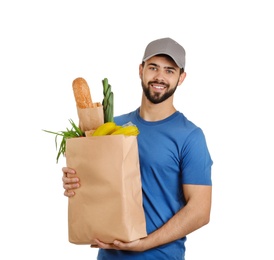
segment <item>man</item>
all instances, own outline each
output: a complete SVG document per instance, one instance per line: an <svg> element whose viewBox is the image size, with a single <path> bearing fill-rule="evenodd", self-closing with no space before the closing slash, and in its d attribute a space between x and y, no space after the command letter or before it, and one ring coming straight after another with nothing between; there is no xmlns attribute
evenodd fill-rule
<svg viewBox="0 0 274 260"><path fill-rule="evenodd" d="M134 111L114 118L117 125L122 125L130 121L139 128L138 142L143 196L143 204L145 213L148 236L129 243L125 243L121 241L115 241L111 244L107 244L102 241L94 240L92 247L99 247L98 259L105 259L109 260L116 259L120 260L127 259L154 260L169 259L185 259L185 243L187 235L209 223L211 204L211 170L212 162L202 130L186 118L181 112L177 111L173 104L173 99L177 86L180 86L186 77L185 69L185 49L171 38L163 38L150 42L146 48L142 62L139 67L139 74L143 90L141 106ZM66 173L75 173L75 171L64 166L63 171L63 186L65 190L65 196L73 196L80 185L78 177L68 178Z"/></svg>

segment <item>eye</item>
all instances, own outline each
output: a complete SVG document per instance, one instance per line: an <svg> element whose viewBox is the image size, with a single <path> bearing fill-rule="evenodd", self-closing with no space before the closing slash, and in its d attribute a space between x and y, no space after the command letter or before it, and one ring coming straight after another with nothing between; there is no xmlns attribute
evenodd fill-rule
<svg viewBox="0 0 274 260"><path fill-rule="evenodd" d="M148 68L151 70L154 71L158 70L157 69L157 68L153 66Z"/></svg>
<svg viewBox="0 0 274 260"><path fill-rule="evenodd" d="M167 74L173 74L175 72L172 70L168 70L170 69L166 70Z"/></svg>

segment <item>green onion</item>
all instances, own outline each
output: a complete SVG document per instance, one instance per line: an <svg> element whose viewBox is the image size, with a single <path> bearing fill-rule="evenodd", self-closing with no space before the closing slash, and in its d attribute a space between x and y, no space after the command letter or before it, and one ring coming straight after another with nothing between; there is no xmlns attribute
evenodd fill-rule
<svg viewBox="0 0 274 260"><path fill-rule="evenodd" d="M114 112L113 106L114 108L114 101L113 103L114 97L114 95L111 89L111 85L109 83L107 78L105 78L102 80L103 86L103 95L104 95L102 103L104 111L104 122L113 122L114 120L113 116Z"/></svg>
<svg viewBox="0 0 274 260"><path fill-rule="evenodd" d="M72 138L81 137L85 136L85 133L74 123L72 119L69 119L69 121L72 127L71 129L66 128L66 131L52 132L54 131L42 130L48 133L55 134L55 142L56 150L58 149L57 157L56 158L56 162L57 164L61 154L64 155L66 150L66 141L68 138ZM59 150L58 147L58 140L57 140L60 135L62 138L61 142L59 146Z"/></svg>

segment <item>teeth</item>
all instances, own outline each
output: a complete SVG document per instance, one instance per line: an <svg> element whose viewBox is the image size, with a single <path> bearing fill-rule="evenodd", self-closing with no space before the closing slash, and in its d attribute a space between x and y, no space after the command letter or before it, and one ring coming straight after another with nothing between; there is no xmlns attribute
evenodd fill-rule
<svg viewBox="0 0 274 260"><path fill-rule="evenodd" d="M163 89L165 87L159 86L153 86L158 89Z"/></svg>

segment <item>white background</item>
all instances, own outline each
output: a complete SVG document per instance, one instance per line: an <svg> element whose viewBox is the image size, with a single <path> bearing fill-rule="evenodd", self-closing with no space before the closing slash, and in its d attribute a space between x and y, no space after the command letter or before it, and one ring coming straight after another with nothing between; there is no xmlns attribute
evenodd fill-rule
<svg viewBox="0 0 274 260"><path fill-rule="evenodd" d="M214 163L213 170L213 204L210 224L188 236L186 260L210 259L254 259L273 260L273 226L274 212L273 166L274 128L273 123L274 51L273 28L274 20L271 0L238 0L222 1L218 0L166 1L159 0L137 1L122 0L96 1L69 0L57 1L11 1L0 1L0 74L1 142L0 237L1 259L15 259L19 258L34 259L96 259L96 250L88 246L69 244L67 237L67 198L63 196L61 167L66 163L63 157L56 165L55 136L45 133L42 129L60 131L69 125L68 118L78 121L71 84L74 78L81 76L88 81L94 101L102 101L102 78L108 78L115 96L115 115L135 109L140 104L141 90L138 69L146 44L152 40L162 37L171 37L181 43L187 51L186 66L187 78L176 93L175 106L204 130Z"/></svg>

